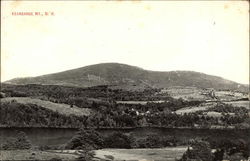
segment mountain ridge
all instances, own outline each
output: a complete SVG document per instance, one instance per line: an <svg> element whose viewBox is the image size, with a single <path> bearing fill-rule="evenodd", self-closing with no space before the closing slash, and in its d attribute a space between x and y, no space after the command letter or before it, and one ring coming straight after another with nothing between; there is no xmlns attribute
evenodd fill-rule
<svg viewBox="0 0 250 161"><path fill-rule="evenodd" d="M68 70L56 73L48 74L35 77L15 78L4 82L4 83L15 84L36 84L57 85L72 86L83 87L87 87L101 85L113 85L120 86L124 85L137 86L147 86L159 88L164 88L174 86L193 86L201 88L209 88L220 89L237 90L245 92L248 92L248 85L237 83L233 81L228 80L218 76L214 76L206 74L200 72L179 70L175 71L159 71L145 70L142 68L125 64L117 63L99 63L101 64L96 64Z"/></svg>

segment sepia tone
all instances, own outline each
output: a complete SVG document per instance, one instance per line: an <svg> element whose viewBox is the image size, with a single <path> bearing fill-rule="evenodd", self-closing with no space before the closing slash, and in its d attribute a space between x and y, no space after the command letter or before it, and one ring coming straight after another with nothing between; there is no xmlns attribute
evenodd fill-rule
<svg viewBox="0 0 250 161"><path fill-rule="evenodd" d="M250 159L250 138L249 75L249 1L243 1L17 1L1 1L1 67L0 116L0 160L45 160L56 161L67 160L100 161L124 160L153 161L246 161Z"/></svg>

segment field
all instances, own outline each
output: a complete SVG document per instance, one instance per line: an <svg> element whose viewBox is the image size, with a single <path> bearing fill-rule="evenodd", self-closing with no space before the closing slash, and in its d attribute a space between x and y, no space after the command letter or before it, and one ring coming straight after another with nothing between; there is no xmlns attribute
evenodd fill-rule
<svg viewBox="0 0 250 161"><path fill-rule="evenodd" d="M174 98L179 99L177 98L182 98L186 100L204 100L202 101L209 100L214 100L219 99L224 101L228 101L241 99L244 98L248 98L248 95L244 93L238 92L234 92L225 90L219 91L215 91L212 89L203 89L195 87L184 87L174 86L176 87L172 87L162 90L163 93L167 93ZM211 96L212 92L214 93L214 97Z"/></svg>
<svg viewBox="0 0 250 161"><path fill-rule="evenodd" d="M192 113L198 111L204 111L210 108L215 106L217 104L213 103L204 103L206 104L202 104L199 106L195 106L185 107L180 109L176 111L177 114Z"/></svg>
<svg viewBox="0 0 250 161"><path fill-rule="evenodd" d="M90 109L84 108L79 108L75 106L74 105L71 109L70 105L64 104L55 103L48 101L38 99L27 97L6 97L1 99L1 102L7 102L16 101L17 103L26 104L35 104L42 107L52 110L61 114L68 115L72 115L70 114L81 116L83 115L86 116L90 115L91 111Z"/></svg>
<svg viewBox="0 0 250 161"><path fill-rule="evenodd" d="M181 158L183 154L187 149L186 147L174 147L172 148L166 148L146 149L107 149L95 150L95 156L96 158L105 159L112 158L115 160L133 160L148 161L159 160L170 161L174 161Z"/></svg>
<svg viewBox="0 0 250 161"><path fill-rule="evenodd" d="M121 104L137 104L146 105L148 103L161 103L165 102L162 100L158 100L160 101L116 101L116 103Z"/></svg>
<svg viewBox="0 0 250 161"><path fill-rule="evenodd" d="M231 100L235 100L245 98L249 97L247 96L249 95L240 92L230 91L215 91L216 98L217 97L221 99L219 100L224 100L226 101Z"/></svg>
<svg viewBox="0 0 250 161"><path fill-rule="evenodd" d="M208 100L212 99L208 96L208 90L203 90L199 88L195 87L171 87L167 89L162 91L163 93L166 92L172 97L177 99L182 98L186 100Z"/></svg>
<svg viewBox="0 0 250 161"><path fill-rule="evenodd" d="M79 156L75 154L67 154L52 152L43 151L33 150L0 150L0 160L49 160L53 158L56 158L64 160L73 160L77 158Z"/></svg>
<svg viewBox="0 0 250 161"><path fill-rule="evenodd" d="M108 160L112 159L117 160L130 160L151 161L155 160L174 161L182 157L183 153L188 149L185 147L175 147L171 148L167 148L145 149L106 149L94 150L94 158L97 160L104 160L104 159ZM72 160L76 159L79 156L76 150L52 150L48 151L28 150L3 150L1 151L0 152L0 158L3 160L49 160L53 158L56 158L64 160Z"/></svg>

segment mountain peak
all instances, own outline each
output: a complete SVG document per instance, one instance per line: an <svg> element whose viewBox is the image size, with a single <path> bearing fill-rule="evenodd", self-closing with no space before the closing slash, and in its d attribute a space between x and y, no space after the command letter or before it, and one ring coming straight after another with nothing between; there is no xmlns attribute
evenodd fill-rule
<svg viewBox="0 0 250 161"><path fill-rule="evenodd" d="M21 84L42 84L71 86L86 87L94 86L99 85L115 85L120 86L124 85L141 86L148 86L161 88L165 88L173 86L193 86L203 88L225 89L234 90L241 90L247 91L246 85L239 84L235 82L223 79L224 78L209 75L202 73L190 71L178 71L162 72L145 70L138 67L125 64L110 62L112 63L104 63L91 65L79 68L51 74L36 77L22 78L10 80L4 83Z"/></svg>

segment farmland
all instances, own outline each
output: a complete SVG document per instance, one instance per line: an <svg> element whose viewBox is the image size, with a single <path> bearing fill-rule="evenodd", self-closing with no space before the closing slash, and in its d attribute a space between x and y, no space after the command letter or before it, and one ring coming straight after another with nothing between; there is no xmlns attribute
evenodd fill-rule
<svg viewBox="0 0 250 161"><path fill-rule="evenodd" d="M35 104L42 107L46 108L64 115L72 115L70 114L81 116L86 116L90 115L91 111L90 109L84 108L79 108L75 106L71 107L70 105L60 103L56 103L48 101L38 99L34 98L26 97L9 97L1 99L1 102L5 103L8 102L13 102L13 101L18 103L25 104Z"/></svg>
<svg viewBox="0 0 250 161"><path fill-rule="evenodd" d="M196 112L197 111L204 111L209 109L210 108L215 106L217 104L215 103L207 103L203 104L199 106L191 106L182 108L176 111L177 114L192 113Z"/></svg>

